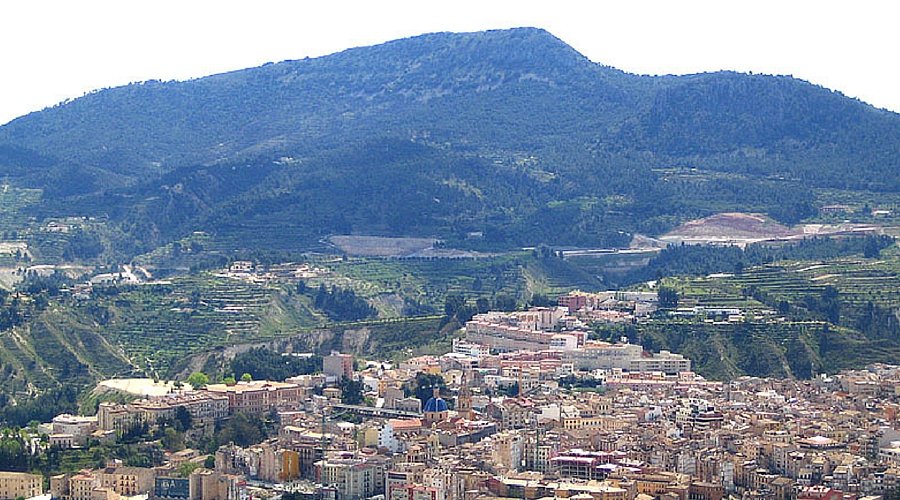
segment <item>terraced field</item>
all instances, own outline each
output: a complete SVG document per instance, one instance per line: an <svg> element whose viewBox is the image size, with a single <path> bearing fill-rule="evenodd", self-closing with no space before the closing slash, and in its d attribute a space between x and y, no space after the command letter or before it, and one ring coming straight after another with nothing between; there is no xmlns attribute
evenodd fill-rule
<svg viewBox="0 0 900 500"><path fill-rule="evenodd" d="M364 355L375 353L389 357L403 352L430 352L448 348L451 330L442 320L445 298L456 293L473 302L479 298L510 297L523 304L536 293L552 295L576 288L597 289L596 283L590 276L560 259L539 259L528 252L474 259L415 258L409 259L310 257L309 266L328 270L317 277L304 280L309 288L334 285L352 289L378 308L378 317L366 321L334 324L312 304L311 294L298 292L298 280L289 278L255 282L210 271L179 275L147 284L108 289L96 287L91 299L79 300L65 296L52 298L47 308L14 329L0 333L0 374L9 380L0 389L7 394L28 394L69 381L86 386L98 378L134 375L170 378L205 356L240 346L276 342L304 349L340 349ZM418 311L410 314L408 303L417 303ZM209 240L203 235L195 235L200 245Z"/></svg>
<svg viewBox="0 0 900 500"><path fill-rule="evenodd" d="M121 294L101 299L98 304L107 310L110 318L103 330L112 343L118 346L138 365L150 372L161 376L180 359L198 352L220 347L284 337L328 326L327 318L313 308L308 297L294 292L295 284L282 282L263 285L207 273L202 273L137 287ZM470 298L507 294L517 298L529 293L526 262L516 257L471 260L381 259L340 259L322 257L311 260L310 265L330 270L324 277L305 280L310 288L322 284L350 288L379 307L379 318L387 320L400 318L404 298L418 300L441 312L446 294L458 293Z"/></svg>
<svg viewBox="0 0 900 500"><path fill-rule="evenodd" d="M194 352L219 345L256 339L260 333L260 327L277 290L241 281L204 274L175 279L170 282L141 286L127 292L101 300L100 304L110 312L111 320L103 328L110 340L122 348L134 362L153 373L164 371L176 360Z"/></svg>
<svg viewBox="0 0 900 500"><path fill-rule="evenodd" d="M877 259L845 258L826 261L784 262L749 269L738 275L721 275L702 278L666 278L664 283L677 289L681 298L678 306L737 307L745 311L746 320L737 323L713 322L701 319L659 319L639 325L642 342L651 348L667 348L691 357L700 373L720 379L741 374L808 377L817 372L830 372L875 362L896 362L900 357L900 336L897 324L900 305L900 256L894 246ZM830 292L840 305L835 309L836 317L828 318L819 308Z"/></svg>
<svg viewBox="0 0 900 500"><path fill-rule="evenodd" d="M658 321L642 325L640 329L643 344L652 349L669 349L689 357L694 363L694 369L705 376L716 379L727 379L740 375L771 376L808 378L823 368L823 362L819 355L819 343L827 328L825 322L738 323L682 323L667 321Z"/></svg>
<svg viewBox="0 0 900 500"><path fill-rule="evenodd" d="M585 272L560 259L537 259L527 252L523 252L475 259L354 259L315 263L331 269L335 276L332 280L340 286L350 286L361 296L371 298L383 294L395 294L421 302L440 310L447 295L457 294L472 300L502 295L514 297L520 302L526 302L535 293L553 296L578 288L588 290L598 289L601 283Z"/></svg>
<svg viewBox="0 0 900 500"><path fill-rule="evenodd" d="M15 240L19 237L24 237L24 234L17 234L28 227L28 220L22 216L22 210L27 207L36 203L41 200L41 190L37 189L24 189L11 186L6 183L0 186L0 232L4 240ZM11 233L17 232L15 236Z"/></svg>

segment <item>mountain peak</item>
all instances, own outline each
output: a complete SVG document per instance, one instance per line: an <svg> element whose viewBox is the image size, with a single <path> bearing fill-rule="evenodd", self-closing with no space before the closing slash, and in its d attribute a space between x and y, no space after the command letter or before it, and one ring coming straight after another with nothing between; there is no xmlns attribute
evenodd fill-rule
<svg viewBox="0 0 900 500"><path fill-rule="evenodd" d="M459 67L463 66L527 72L541 70L565 73L579 66L583 68L594 66L587 58L561 40L544 29L531 27L522 27L475 32L436 32L395 40L372 46L354 48L313 60L291 61L295 66L307 63L345 69L356 67L372 68L372 61L383 64L386 69L415 70L423 67L442 71L448 68L431 68L435 65Z"/></svg>
<svg viewBox="0 0 900 500"><path fill-rule="evenodd" d="M7 163L33 167L32 157L55 158L61 166L89 166L103 173L88 188L124 183L191 165L208 165L273 154L292 155L374 136L405 140L417 137L478 150L551 157L563 163L597 161L594 155L633 152L677 156L718 155L708 164L734 163L733 153L753 164L752 168L776 174L798 162L788 159L799 149L807 159L820 154L836 162L832 149L845 156L842 160L862 166L878 188L894 164L881 158L895 158L897 118L786 77L761 77L732 73L661 77L639 76L596 64L543 28L525 27L465 33L430 33L310 59L287 61L188 81L133 85L99 91L68 103L23 117L0 128L0 145L7 144ZM803 176L819 175L819 156ZM35 167L22 170L36 177Z"/></svg>

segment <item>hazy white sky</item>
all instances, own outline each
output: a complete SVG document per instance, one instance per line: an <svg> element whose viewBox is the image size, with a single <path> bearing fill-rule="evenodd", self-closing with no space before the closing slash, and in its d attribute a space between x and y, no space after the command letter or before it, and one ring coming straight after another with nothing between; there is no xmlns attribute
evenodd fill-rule
<svg viewBox="0 0 900 500"><path fill-rule="evenodd" d="M323 55L348 48L434 31L469 31L520 26L544 27L594 61L644 74L689 73L725 69L792 75L839 91L883 108L900 111L900 67L898 63L900 2L858 0L841 2L785 0L717 1L576 1L554 0L351 1L335 0L296 1L93 0L3 0L0 7L0 123L95 89L151 79L184 79L281 60Z"/></svg>

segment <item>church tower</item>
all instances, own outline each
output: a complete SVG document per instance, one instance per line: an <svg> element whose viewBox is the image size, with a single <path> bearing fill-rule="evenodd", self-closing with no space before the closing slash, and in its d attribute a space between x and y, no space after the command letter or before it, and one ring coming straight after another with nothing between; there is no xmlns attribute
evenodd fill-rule
<svg viewBox="0 0 900 500"><path fill-rule="evenodd" d="M459 416L468 420L474 420L475 415L472 406L472 398L466 375L464 372L461 382L461 386L457 398L456 409Z"/></svg>

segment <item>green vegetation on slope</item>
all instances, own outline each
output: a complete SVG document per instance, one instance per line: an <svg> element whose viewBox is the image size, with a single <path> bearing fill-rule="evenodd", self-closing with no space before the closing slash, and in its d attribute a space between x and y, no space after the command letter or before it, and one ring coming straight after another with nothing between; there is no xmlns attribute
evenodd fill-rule
<svg viewBox="0 0 900 500"><path fill-rule="evenodd" d="M0 315L0 372L8 378L0 389L0 397L16 399L63 386L86 388L98 379L115 376L144 375L166 379L182 372L204 368L203 363L190 369L192 358L222 351L236 345L276 343L294 350L324 352L334 349L361 354L391 357L412 348L424 353L449 348L450 335L457 325L441 317L448 297L455 297L470 307L515 307L531 300L534 295L597 285L561 259L538 258L528 251L516 254L474 259L339 259L323 256L310 257L309 264L325 270L320 277L301 280L286 278L257 282L205 271L140 285L96 286L90 298L76 299L62 292L70 281L59 273L49 278L31 277L19 286L23 297L5 296L5 308ZM226 373L226 359L213 359L210 373ZM343 310L367 310L366 316L333 316ZM332 301L315 299L321 288ZM366 317L377 311L378 317Z"/></svg>
<svg viewBox="0 0 900 500"><path fill-rule="evenodd" d="M662 284L679 292L678 308L741 308L745 319L729 323L720 318L707 318L702 312L694 318L677 318L662 314L651 320L634 326L601 329L601 336L615 338L619 335L626 335L652 349L667 349L682 353L695 361L696 369L704 375L722 379L742 374L807 377L820 372L833 372L874 362L896 362L900 357L900 324L895 313L900 307L900 258L897 247L890 247L880 259L849 257L816 261L784 261L746 269L739 273L708 277L664 279Z"/></svg>
<svg viewBox="0 0 900 500"><path fill-rule="evenodd" d="M493 250L538 245L601 247L626 246L633 233L658 234L683 221L723 211L762 211L785 223L815 216L824 189L895 194L900 188L896 165L900 150L900 117L793 78L725 72L677 77L637 76L593 63L545 31L525 28L477 33L427 35L300 61L290 61L184 82L149 82L96 92L66 104L15 120L0 129L0 171L12 185L40 188L44 196L26 209L40 220L70 215L110 218L100 238L105 254L131 258L188 237L199 230L211 236L211 247L227 251L320 249L322 237L337 234L440 237L450 244ZM73 247L89 257L97 243L89 237ZM65 257L65 250L46 242L46 254Z"/></svg>

